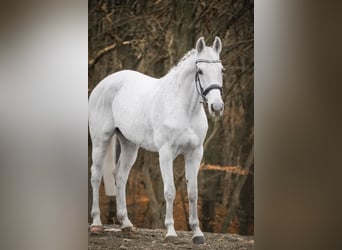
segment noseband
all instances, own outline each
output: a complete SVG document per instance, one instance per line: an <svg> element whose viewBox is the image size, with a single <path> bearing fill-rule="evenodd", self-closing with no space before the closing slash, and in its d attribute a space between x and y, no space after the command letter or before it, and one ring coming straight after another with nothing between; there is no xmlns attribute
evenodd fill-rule
<svg viewBox="0 0 342 250"><path fill-rule="evenodd" d="M202 98L204 100L201 102L207 102L207 98L206 96L211 90L216 89L220 90L222 96L222 88L220 85L216 84L210 84L207 88L203 89L200 79L199 74L199 70L197 69L196 72L195 79L196 89L198 93ZM201 62L210 63L221 63L221 60L213 60L197 59L195 63L197 68L197 64L197 63Z"/></svg>

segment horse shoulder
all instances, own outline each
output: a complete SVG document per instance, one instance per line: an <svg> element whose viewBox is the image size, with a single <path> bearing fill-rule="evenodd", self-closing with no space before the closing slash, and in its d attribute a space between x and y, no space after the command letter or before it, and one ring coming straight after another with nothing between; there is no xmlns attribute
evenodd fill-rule
<svg viewBox="0 0 342 250"><path fill-rule="evenodd" d="M193 120L189 120L185 117L178 117L178 119L173 119L170 117L164 120L156 130L155 135L155 141L156 145L160 148L165 144L167 144L175 149L175 152L182 152L187 149L192 148L197 148L203 143L208 127L206 117L204 120L199 118Z"/></svg>

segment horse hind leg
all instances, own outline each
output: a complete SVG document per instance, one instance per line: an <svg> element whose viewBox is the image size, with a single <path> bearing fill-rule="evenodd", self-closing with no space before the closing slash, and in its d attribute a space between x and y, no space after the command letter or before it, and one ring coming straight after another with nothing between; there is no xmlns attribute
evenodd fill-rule
<svg viewBox="0 0 342 250"><path fill-rule="evenodd" d="M93 198L92 205L91 215L93 219L90 230L91 233L98 233L102 231L102 225L100 216L99 199L99 190L101 182L103 175L103 169L102 171L105 156L114 131L115 130L109 130L105 133L99 134L91 134L92 138L92 157L91 176L92 194Z"/></svg>
<svg viewBox="0 0 342 250"><path fill-rule="evenodd" d="M115 180L117 193L116 198L117 214L117 218L120 223L123 230L127 229L128 230L132 229L133 225L128 217L126 203L126 185L130 170L134 163L137 157L138 147L134 144L126 139L119 131L118 133L118 137L120 145L120 153L116 167L114 173Z"/></svg>

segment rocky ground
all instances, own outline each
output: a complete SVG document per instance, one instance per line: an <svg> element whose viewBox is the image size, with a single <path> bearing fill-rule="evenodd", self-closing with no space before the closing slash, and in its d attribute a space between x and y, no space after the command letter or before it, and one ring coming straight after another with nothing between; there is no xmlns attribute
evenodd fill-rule
<svg viewBox="0 0 342 250"><path fill-rule="evenodd" d="M230 234L204 233L206 238L206 243L201 245L196 245L192 243L192 232L181 231L177 231L179 237L177 239L167 240L164 238L165 230L161 229L135 229L135 231L130 233L123 233L121 230L114 226L105 226L104 232L94 235L89 233L88 242L88 250L107 249L154 249L158 250L165 249L208 249L247 250L254 249L254 236L242 236Z"/></svg>

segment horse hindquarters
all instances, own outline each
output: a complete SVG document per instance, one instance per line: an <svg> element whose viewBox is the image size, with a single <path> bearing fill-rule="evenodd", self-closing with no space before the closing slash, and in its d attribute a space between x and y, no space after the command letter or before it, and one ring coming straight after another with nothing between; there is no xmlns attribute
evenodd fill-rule
<svg viewBox="0 0 342 250"><path fill-rule="evenodd" d="M103 96L104 88L100 85L94 89L89 99L89 130L92 143L92 156L91 177L91 181L93 196L91 215L93 219L91 232L99 231L99 229L102 225L100 217L99 200L99 190L101 179L103 176L103 164L106 157L106 162L109 162L111 151L111 141L114 134L114 123L112 118L110 102L108 97Z"/></svg>

